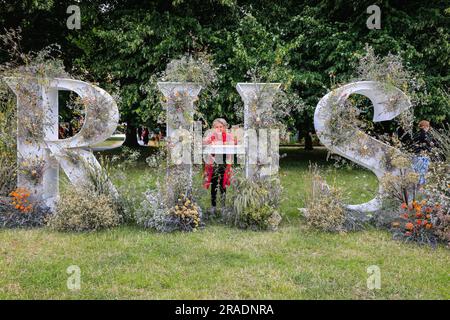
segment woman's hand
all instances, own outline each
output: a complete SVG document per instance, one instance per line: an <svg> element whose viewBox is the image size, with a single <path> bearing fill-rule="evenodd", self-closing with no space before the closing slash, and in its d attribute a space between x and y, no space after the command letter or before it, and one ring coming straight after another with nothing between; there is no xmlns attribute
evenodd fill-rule
<svg viewBox="0 0 450 320"><path fill-rule="evenodd" d="M214 133L212 133L212 134L208 136L208 137L203 140L203 143L206 144L216 144L216 140L217 141L216 137Z"/></svg>

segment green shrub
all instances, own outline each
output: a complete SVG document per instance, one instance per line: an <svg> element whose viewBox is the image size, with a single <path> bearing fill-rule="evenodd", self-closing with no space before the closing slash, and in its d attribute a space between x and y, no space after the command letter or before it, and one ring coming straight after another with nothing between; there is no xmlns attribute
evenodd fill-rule
<svg viewBox="0 0 450 320"><path fill-rule="evenodd" d="M0 197L0 228L29 228L40 227L44 226L46 221L50 214L49 208L45 206L38 203L34 203L26 202L30 205L25 208L17 208L13 203L13 199Z"/></svg>
<svg viewBox="0 0 450 320"><path fill-rule="evenodd" d="M246 207L241 214L238 219L237 224L240 228L246 229L257 230L276 230L281 220L281 216L277 210L271 206L267 205L261 206L254 206Z"/></svg>
<svg viewBox="0 0 450 320"><path fill-rule="evenodd" d="M237 191L234 195L233 200L233 209L225 214L225 219L227 223L243 229L260 230L276 230L282 218L277 209L279 205L281 196L281 186L278 178L269 178L252 181L239 176L235 178L234 186Z"/></svg>
<svg viewBox="0 0 450 320"><path fill-rule="evenodd" d="M172 172L168 177L166 174L168 166L167 155L167 150L162 149L148 157L146 161L152 171L162 173L157 175L155 186L148 189L144 194L144 198L137 207L135 211L136 223L142 227L165 233L177 231L189 232L198 230L204 226L202 209L197 199L201 199L205 191L199 184L190 184L189 178L182 169L175 175L175 168L171 168ZM198 176L201 166L193 166L192 171L192 177Z"/></svg>
<svg viewBox="0 0 450 320"><path fill-rule="evenodd" d="M153 229L159 232L168 232L181 231L188 232L195 231L204 226L202 219L202 210L195 200L192 194L187 195L183 194L175 198L175 203L172 205L168 205L168 195L166 186L162 186L158 183L156 189L146 190L144 202L143 200L140 207L136 212L136 218L138 225L147 228Z"/></svg>
<svg viewBox="0 0 450 320"><path fill-rule="evenodd" d="M91 167L81 159L79 164L83 165L87 173L86 187L90 189L95 193L105 195L114 201L114 204L122 218L121 222L133 225L136 221L136 210L140 207L141 197L141 191L149 182L149 175L144 174L137 180L130 184L126 178L126 172L135 166L140 156L140 152L126 147L122 147L120 155L109 156L105 155L98 156L98 160L102 168Z"/></svg>
<svg viewBox="0 0 450 320"><path fill-rule="evenodd" d="M0 195L7 196L16 186L17 171L16 150L16 128L15 101L12 95L6 91L0 82L0 178Z"/></svg>
<svg viewBox="0 0 450 320"><path fill-rule="evenodd" d="M450 162L450 126L446 126L439 131L432 129L431 131L433 138L437 143L437 147L433 151L432 159L436 160L432 162L427 177L427 182L424 188L425 194L431 203L437 204L439 209L434 218L434 232L438 239L446 243L449 248L450 246Z"/></svg>
<svg viewBox="0 0 450 320"><path fill-rule="evenodd" d="M85 231L94 231L102 229L111 228L119 225L121 218L118 212L118 209L113 198L105 194L100 194L93 192L89 189L85 188L78 188L74 190L68 190L62 194L60 199L57 203L56 209L56 213L49 219L48 224L52 229L60 231L74 231L78 232Z"/></svg>
<svg viewBox="0 0 450 320"><path fill-rule="evenodd" d="M326 184L317 165L310 165L309 172L307 179L309 186L307 190L305 202L306 208L302 209L307 225L328 232L343 232L360 229L364 218L356 212L353 212L347 209L344 204L344 196L342 190L334 185L330 186Z"/></svg>
<svg viewBox="0 0 450 320"><path fill-rule="evenodd" d="M315 228L330 232L340 232L345 231L343 227L346 217L346 211L342 204L340 191L337 189L332 187L327 190L316 197L316 201L313 203L309 203L306 209L305 216L307 224Z"/></svg>
<svg viewBox="0 0 450 320"><path fill-rule="evenodd" d="M438 213L436 217L435 233L438 238L442 241L448 245L446 246L450 248L450 213L446 213L442 211L442 212Z"/></svg>

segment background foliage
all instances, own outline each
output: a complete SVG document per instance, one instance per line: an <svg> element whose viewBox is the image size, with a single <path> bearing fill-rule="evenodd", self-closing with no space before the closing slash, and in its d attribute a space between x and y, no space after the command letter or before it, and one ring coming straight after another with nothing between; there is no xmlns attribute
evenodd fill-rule
<svg viewBox="0 0 450 320"><path fill-rule="evenodd" d="M122 100L120 104L122 120L134 125L143 124L154 126L161 108L154 86L149 85L170 60L188 52L208 51L218 67L219 82L217 92L209 98L207 104L200 99L200 108L208 109L208 121L222 114L233 123L237 123L235 108L241 101L235 89L236 82L248 81L255 74L261 81L282 81L287 92L297 92L307 107L291 115L286 124L302 131L311 130L313 112L318 101L333 85L347 81L355 74L353 67L364 52L365 43L370 44L377 55L399 54L407 67L418 76L425 85L419 93L421 102L416 111L416 117L430 119L435 125L450 120L449 84L450 46L449 42L450 6L447 1L428 1L425 6L422 1L320 1L218 0L202 1L198 0L146 1L129 0L79 1L82 19L81 30L68 30L66 25L68 1L49 0L37 1L30 0L13 3L5 2L0 13L0 27L23 27L23 47L32 51L54 42L60 43L67 65L82 73L86 70L107 90L113 87L119 89ZM381 30L369 30L366 26L366 7L375 3L381 7ZM0 60L8 58L0 53Z"/></svg>

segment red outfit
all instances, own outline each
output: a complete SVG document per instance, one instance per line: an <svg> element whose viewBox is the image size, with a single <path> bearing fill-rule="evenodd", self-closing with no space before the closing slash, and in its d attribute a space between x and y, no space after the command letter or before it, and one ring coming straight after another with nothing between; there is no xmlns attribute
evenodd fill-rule
<svg viewBox="0 0 450 320"><path fill-rule="evenodd" d="M203 185L205 189L209 189L214 172L214 156L210 155L208 161L205 165L204 174L204 183ZM226 168L223 177L222 187L225 189L226 187L230 186L231 182L232 172L232 165L230 164L226 164ZM223 144L225 144L227 140L232 141L232 136L226 133L227 132L222 132L222 138Z"/></svg>

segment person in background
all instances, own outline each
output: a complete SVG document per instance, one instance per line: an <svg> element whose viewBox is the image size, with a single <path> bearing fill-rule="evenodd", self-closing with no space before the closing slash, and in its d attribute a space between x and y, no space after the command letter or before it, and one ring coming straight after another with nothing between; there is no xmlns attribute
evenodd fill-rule
<svg viewBox="0 0 450 320"><path fill-rule="evenodd" d="M142 139L142 130L143 132L142 126L138 126L137 131L138 137L141 141Z"/></svg>
<svg viewBox="0 0 450 320"><path fill-rule="evenodd" d="M73 127L71 121L70 123L69 121L67 130L68 136L69 137L70 137L74 136L74 132Z"/></svg>
<svg viewBox="0 0 450 320"><path fill-rule="evenodd" d="M313 134L309 129L306 133L305 138L305 142L304 149L308 151L313 150Z"/></svg>
<svg viewBox="0 0 450 320"><path fill-rule="evenodd" d="M160 146L160 142L162 135L161 130L158 128L156 128L154 138L155 136L155 144L158 148Z"/></svg>
<svg viewBox="0 0 450 320"><path fill-rule="evenodd" d="M148 128L144 128L142 132L142 137L141 137L144 144L145 145L147 146L149 141L149 133L150 135Z"/></svg>
<svg viewBox="0 0 450 320"><path fill-rule="evenodd" d="M225 198L226 188L230 185L231 181L233 156L232 154L224 155L226 154L209 154L205 165L204 176L204 185L205 189L211 188L211 214L215 214L217 202L217 193L220 192L222 206L225 202ZM219 118L213 121L212 125L213 129L211 133L207 135L203 142L204 144L219 145L234 144L235 142L232 134L227 132L228 125L225 119Z"/></svg>
<svg viewBox="0 0 450 320"><path fill-rule="evenodd" d="M61 125L59 125L58 130L58 139L65 139L65 131L63 126Z"/></svg>
<svg viewBox="0 0 450 320"><path fill-rule="evenodd" d="M413 168L416 173L419 174L419 183L418 181L419 188L423 186L426 182L425 177L428 171L430 163L430 159L434 143L430 133L429 132L431 127L429 121L425 120L419 121L419 131L414 135L413 140L413 144L412 148L415 155L413 158Z"/></svg>

